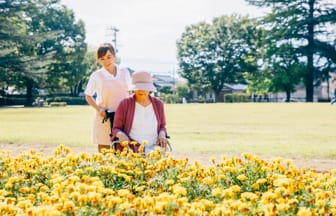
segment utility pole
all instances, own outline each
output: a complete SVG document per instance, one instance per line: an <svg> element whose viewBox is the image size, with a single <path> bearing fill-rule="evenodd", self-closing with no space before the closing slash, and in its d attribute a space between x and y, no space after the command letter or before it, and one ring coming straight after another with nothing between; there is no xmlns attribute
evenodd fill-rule
<svg viewBox="0 0 336 216"><path fill-rule="evenodd" d="M116 54L118 52L117 45L117 32L119 32L119 29L114 26L109 26L107 30L112 31L112 33L108 33L108 36L111 36L112 34L112 40Z"/></svg>

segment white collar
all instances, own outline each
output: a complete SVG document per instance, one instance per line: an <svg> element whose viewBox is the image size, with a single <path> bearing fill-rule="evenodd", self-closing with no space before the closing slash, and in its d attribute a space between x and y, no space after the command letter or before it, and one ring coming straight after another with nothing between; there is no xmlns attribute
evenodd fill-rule
<svg viewBox="0 0 336 216"><path fill-rule="evenodd" d="M114 76L110 73L103 67L102 66L101 70L103 74L106 78L114 78L118 77L120 72L119 69L118 65L114 64L114 65L116 68L116 76Z"/></svg>

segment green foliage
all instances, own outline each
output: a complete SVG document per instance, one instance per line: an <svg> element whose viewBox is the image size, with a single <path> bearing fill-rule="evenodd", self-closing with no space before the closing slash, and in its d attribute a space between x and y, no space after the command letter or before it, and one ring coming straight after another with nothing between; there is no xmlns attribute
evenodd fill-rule
<svg viewBox="0 0 336 216"><path fill-rule="evenodd" d="M224 97L224 102L234 103L241 102L250 102L250 95L246 94L225 94Z"/></svg>
<svg viewBox="0 0 336 216"><path fill-rule="evenodd" d="M190 89L188 85L189 84L183 83L178 83L176 86L176 94L181 98L189 98L190 93Z"/></svg>
<svg viewBox="0 0 336 216"><path fill-rule="evenodd" d="M277 79L273 86L275 89L286 88L289 94L293 86L283 86L287 79L292 79L294 77L293 83L297 83L298 76L301 76L306 87L306 101L313 101L314 85L319 84L321 80L325 80L329 78L329 72L335 70L336 66L336 48L335 40L336 34L333 30L336 23L336 5L330 1L326 0L294 1L270 0L245 0L251 4L260 7L270 7L272 11L263 18L263 21L269 30L267 34L269 44L275 47L280 49L275 51L278 57L282 45L288 45L288 47L292 47L291 51L287 48L282 51L287 55L289 50L291 52L290 56L294 59L298 58L301 62L290 63L278 73L288 72L283 75L276 75ZM294 73L293 77L289 77L288 70ZM273 56L269 54L267 58L271 59ZM274 65L278 71L279 65ZM286 61L283 58L282 62Z"/></svg>
<svg viewBox="0 0 336 216"><path fill-rule="evenodd" d="M252 72L257 69L256 65L258 52L256 48L259 38L258 22L247 17L234 16L224 16L215 18L211 24L202 22L187 27L181 38L177 43L178 51L178 57L181 76L187 79L192 89L200 90L209 88L213 90L218 97L225 83L235 84L234 83L244 82L243 76L243 72L247 71Z"/></svg>
<svg viewBox="0 0 336 216"><path fill-rule="evenodd" d="M25 97L13 95L14 96L4 96L0 98L0 104L1 106L6 105L4 106L9 105L21 105L25 104L26 100L26 98Z"/></svg>
<svg viewBox="0 0 336 216"><path fill-rule="evenodd" d="M31 105L33 98L32 90L34 87L39 88L45 88L47 84L49 88L53 88L69 86L69 90L76 89L76 85L82 80L83 74L87 65L81 65L86 51L84 23L82 21L76 22L73 12L60 4L60 0L35 0L13 1L6 0L0 2L0 10L2 14L0 21L0 72L0 79L1 77L0 87L5 88L9 86L24 87L27 89L27 98L26 105Z"/></svg>
<svg viewBox="0 0 336 216"><path fill-rule="evenodd" d="M171 94L167 93L169 94L163 94L165 93L161 94L160 95L159 97L164 103L168 104L177 103L181 101L181 100L177 95Z"/></svg>
<svg viewBox="0 0 336 216"><path fill-rule="evenodd" d="M53 102L64 102L69 105L86 105L87 103L84 97L80 97L64 96L58 96L56 97L52 97L52 98L50 97L46 99L47 102L51 104Z"/></svg>
<svg viewBox="0 0 336 216"><path fill-rule="evenodd" d="M172 94L173 92L173 90L171 86L163 86L158 89L158 90L160 93L167 94Z"/></svg>

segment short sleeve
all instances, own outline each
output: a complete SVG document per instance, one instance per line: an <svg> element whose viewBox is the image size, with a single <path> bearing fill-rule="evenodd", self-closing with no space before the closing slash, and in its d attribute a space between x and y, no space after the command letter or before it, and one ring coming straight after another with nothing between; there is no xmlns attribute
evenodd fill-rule
<svg viewBox="0 0 336 216"><path fill-rule="evenodd" d="M127 87L130 91L131 87L131 79L130 72L126 67L125 70L125 79L127 86Z"/></svg>
<svg viewBox="0 0 336 216"><path fill-rule="evenodd" d="M86 87L85 92L86 95L93 96L96 90L97 82L93 73L90 77L88 83Z"/></svg>

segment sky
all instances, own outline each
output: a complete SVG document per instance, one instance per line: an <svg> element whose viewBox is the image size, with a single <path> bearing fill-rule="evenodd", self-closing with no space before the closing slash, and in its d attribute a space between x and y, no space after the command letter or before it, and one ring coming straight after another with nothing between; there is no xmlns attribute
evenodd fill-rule
<svg viewBox="0 0 336 216"><path fill-rule="evenodd" d="M176 41L181 38L181 36L187 26L203 21L210 22L216 17L235 14L246 15L254 17L263 15L262 9L247 5L244 0L80 0L61 0L62 4L73 10L77 20L80 19L84 21L86 30L86 42L92 47L97 48L101 43L110 42L113 44L113 33L111 28L116 28L120 31L116 32L117 56L121 59L120 66L127 67L137 70L145 70L153 73L157 72L174 73L178 70Z"/></svg>

